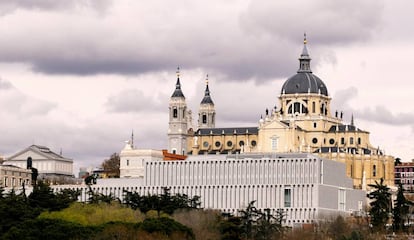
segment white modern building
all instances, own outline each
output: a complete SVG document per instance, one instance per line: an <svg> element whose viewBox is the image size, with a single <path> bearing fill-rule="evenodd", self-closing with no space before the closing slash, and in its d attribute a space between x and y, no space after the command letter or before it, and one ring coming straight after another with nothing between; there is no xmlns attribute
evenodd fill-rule
<svg viewBox="0 0 414 240"><path fill-rule="evenodd" d="M27 160L30 156L32 160L32 167L38 169L38 179L47 178L49 179L53 178L68 177L73 177L73 160L62 156L50 150L48 147L36 145L32 145L27 148L7 158L4 162L4 164L11 165L26 169L27 167Z"/></svg>
<svg viewBox="0 0 414 240"><path fill-rule="evenodd" d="M144 174L143 178L98 179L98 184L91 186L94 191L105 194L110 194L121 199L123 198L124 190L138 193L143 195L150 194L160 194L166 186L170 188L172 194L181 193L190 196L200 195L203 208L218 209L222 211L237 214L239 210L244 208L252 201L256 201L255 206L260 209L269 208L274 211L282 208L286 213L286 224L291 225L316 222L339 214L348 215L356 211L362 211L365 204L365 191L353 189L352 179L345 176L345 164L320 158L314 155L306 154L239 154L235 155L207 155L191 156L185 161L164 161L158 160L144 161ZM69 187L82 190L81 201L88 201L87 186L53 186L57 190Z"/></svg>

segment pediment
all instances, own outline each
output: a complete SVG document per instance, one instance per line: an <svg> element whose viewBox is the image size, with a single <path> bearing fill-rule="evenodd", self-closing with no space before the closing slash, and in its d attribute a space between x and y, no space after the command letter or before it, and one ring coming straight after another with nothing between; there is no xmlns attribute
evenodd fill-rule
<svg viewBox="0 0 414 240"><path fill-rule="evenodd" d="M284 123L277 120L273 120L273 121L265 123L261 128L261 130L272 129L287 129L290 127L288 126Z"/></svg>
<svg viewBox="0 0 414 240"><path fill-rule="evenodd" d="M6 160L13 161L11 160L17 161L22 160L26 161L28 157L31 157L33 160L38 159L50 159L50 158L29 148L30 149L26 149L18 153L17 153Z"/></svg>

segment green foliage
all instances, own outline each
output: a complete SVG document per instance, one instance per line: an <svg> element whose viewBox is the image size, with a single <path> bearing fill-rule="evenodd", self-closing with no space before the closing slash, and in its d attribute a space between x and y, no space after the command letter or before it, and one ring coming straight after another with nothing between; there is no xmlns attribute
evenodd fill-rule
<svg viewBox="0 0 414 240"><path fill-rule="evenodd" d="M57 239L61 240L80 239L90 239L94 235L97 230L96 228L86 227L76 223L67 222L62 220L54 219L35 219L26 221L18 225L13 227L7 232L2 236L2 239L43 239Z"/></svg>
<svg viewBox="0 0 414 240"><path fill-rule="evenodd" d="M394 231L399 231L403 229L404 227L405 220L407 216L409 213L409 209L413 204L412 202L406 199L403 192L403 188L401 182L398 187L397 197L394 201L393 216L393 225Z"/></svg>
<svg viewBox="0 0 414 240"><path fill-rule="evenodd" d="M400 158L396 158L394 164L396 166L400 165L402 163Z"/></svg>
<svg viewBox="0 0 414 240"><path fill-rule="evenodd" d="M184 209L174 211L172 218L177 221L184 225L189 227L192 229L196 239L213 240L220 239L221 234L220 233L220 223L222 219L220 212L217 210Z"/></svg>
<svg viewBox="0 0 414 240"><path fill-rule="evenodd" d="M88 226L93 225L95 226L111 222L116 222L135 223L143 221L144 217L142 213L136 210L124 207L118 203L114 202L110 204L103 203L99 204L85 204L76 202L72 204L69 208L64 209L58 212L44 212L38 217L44 219L59 219L64 220L70 222L78 223L82 225Z"/></svg>
<svg viewBox="0 0 414 240"><path fill-rule="evenodd" d="M374 200L370 204L371 208L369 211L371 219L371 223L375 230L380 230L381 231L385 229L385 225L388 220L388 216L390 211L391 205L391 194L389 191L390 189L384 184L384 180L385 179L381 178L380 182L375 181L375 184L369 184L370 187L375 189L367 195L369 199Z"/></svg>
<svg viewBox="0 0 414 240"><path fill-rule="evenodd" d="M241 218L232 216L229 216L229 217L221 222L219 227L221 235L221 239L224 240L238 240L242 239L241 220Z"/></svg>
<svg viewBox="0 0 414 240"><path fill-rule="evenodd" d="M30 206L35 208L39 208L51 211L56 211L69 207L70 203L75 202L80 194L80 192L78 191L67 189L55 194L49 186L49 185L41 181L39 181L37 185L33 187L33 191L28 198Z"/></svg>
<svg viewBox="0 0 414 240"><path fill-rule="evenodd" d="M28 220L33 219L40 213L40 209L31 207L28 203L27 197L23 194L16 194L14 190L13 190L3 195L5 196L0 199L0 235L8 231L11 227L17 226L23 222Z"/></svg>
<svg viewBox="0 0 414 240"><path fill-rule="evenodd" d="M275 216L271 213L271 209L266 209L262 210L258 209L254 206L255 201L251 201L246 208L239 211L241 217L237 218L232 216L228 216L227 220L222 223L220 229L223 235L221 239L260 239L283 238L285 229L282 224L286 215L282 209L278 209Z"/></svg>
<svg viewBox="0 0 414 240"><path fill-rule="evenodd" d="M191 198L184 194L171 195L170 188L163 188L163 193L160 195L152 195L142 196L135 192L131 192L125 191L124 205L125 204L133 209L138 209L142 212L145 213L151 210L156 210L159 217L162 211L163 212L168 214L172 214L175 210L182 209L191 209L198 208L201 204L199 196L195 196Z"/></svg>
<svg viewBox="0 0 414 240"><path fill-rule="evenodd" d="M120 222L110 222L99 226L102 230L97 232L93 238L91 239L100 240L110 240L117 239L128 240L132 240L141 239L141 236L146 233L143 233L143 232L139 230L139 224Z"/></svg>
<svg viewBox="0 0 414 240"><path fill-rule="evenodd" d="M140 228L145 231L151 233L155 232L159 232L169 236L173 234L175 232L180 232L185 234L185 239L195 239L194 235L191 229L169 218L162 217L160 218L152 218L146 219L140 224Z"/></svg>

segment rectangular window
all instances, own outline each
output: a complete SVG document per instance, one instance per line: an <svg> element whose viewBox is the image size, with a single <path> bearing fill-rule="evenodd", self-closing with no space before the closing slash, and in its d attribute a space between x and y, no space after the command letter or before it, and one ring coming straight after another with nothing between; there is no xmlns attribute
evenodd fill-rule
<svg viewBox="0 0 414 240"><path fill-rule="evenodd" d="M376 165L373 165L372 172L372 176L375 177L376 177Z"/></svg>
<svg viewBox="0 0 414 240"><path fill-rule="evenodd" d="M342 136L341 140L341 144L345 144L345 140Z"/></svg>
<svg viewBox="0 0 414 240"><path fill-rule="evenodd" d="M127 160L126 163L127 166L129 166L129 160Z"/></svg>
<svg viewBox="0 0 414 240"><path fill-rule="evenodd" d="M278 142L278 138L276 137L272 137L271 142L271 149L273 150L277 150Z"/></svg>
<svg viewBox="0 0 414 240"><path fill-rule="evenodd" d="M339 189L338 192L338 210L343 211L347 210L346 209L346 193L345 189Z"/></svg>
<svg viewBox="0 0 414 240"><path fill-rule="evenodd" d="M284 189L284 207L291 207L291 189Z"/></svg>
<svg viewBox="0 0 414 240"><path fill-rule="evenodd" d="M312 113L315 113L315 102L312 102Z"/></svg>

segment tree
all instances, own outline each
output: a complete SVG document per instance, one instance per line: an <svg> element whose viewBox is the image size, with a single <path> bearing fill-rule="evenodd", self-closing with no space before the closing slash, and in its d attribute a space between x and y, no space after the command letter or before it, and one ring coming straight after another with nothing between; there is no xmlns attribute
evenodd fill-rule
<svg viewBox="0 0 414 240"><path fill-rule="evenodd" d="M367 197L372 200L373 200L370 204L371 208L369 211L371 219L371 223L375 230L384 230L385 225L388 220L388 217L390 210L391 193L389 191L390 189L384 184L384 180L385 179L381 178L380 182L375 181L375 184L369 184L368 186L374 189L373 191L367 194Z"/></svg>
<svg viewBox="0 0 414 240"><path fill-rule="evenodd" d="M156 210L159 218L162 212L164 213L171 214L175 211L179 209L197 209L201 204L199 196L194 196L193 198L189 198L187 194L181 194L171 195L170 188L165 187L162 194L158 195L154 195L140 196L138 192L133 192L125 191L125 195L123 203L135 210L135 209L139 209L141 212L146 213L151 210Z"/></svg>
<svg viewBox="0 0 414 240"><path fill-rule="evenodd" d="M80 196L80 191L67 189L61 191L57 193L54 193L50 186L42 181L39 181L37 185L33 188L33 192L29 195L28 199L28 203L33 207L51 211L57 211L68 207L72 203L78 200L79 194Z"/></svg>
<svg viewBox="0 0 414 240"><path fill-rule="evenodd" d="M400 165L401 163L401 159L400 158L396 158L394 164L396 166Z"/></svg>
<svg viewBox="0 0 414 240"><path fill-rule="evenodd" d="M119 178L120 176L120 157L118 153L113 153L110 157L109 159L104 160L103 164L102 162L102 167L107 174L111 177Z"/></svg>
<svg viewBox="0 0 414 240"><path fill-rule="evenodd" d="M272 238L270 237L277 234L279 239L280 238L281 238L283 234L283 228L281 224L279 224L278 217L276 217L271 214L271 210L267 208L262 211L258 210L258 214L259 216L257 220L257 229L255 239L261 239L266 240Z"/></svg>
<svg viewBox="0 0 414 240"><path fill-rule="evenodd" d="M258 216L256 207L254 205L256 201L251 201L248 205L245 210L240 210L241 217L241 227L246 239L252 239L254 234L254 227L256 220Z"/></svg>
<svg viewBox="0 0 414 240"><path fill-rule="evenodd" d="M409 211L410 206L414 204L413 203L405 198L404 194L403 193L403 188L401 182L398 187L397 197L394 201L393 216L393 225L394 231L399 231L404 228L404 223L405 218Z"/></svg>
<svg viewBox="0 0 414 240"><path fill-rule="evenodd" d="M242 239L241 219L242 218L229 215L228 217L227 217L221 222L219 227L221 235L221 240L238 240Z"/></svg>

